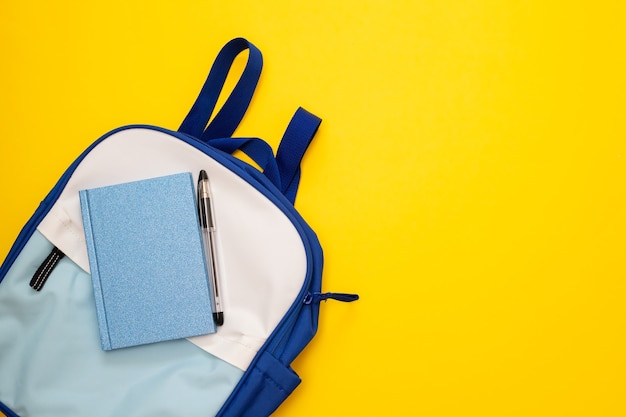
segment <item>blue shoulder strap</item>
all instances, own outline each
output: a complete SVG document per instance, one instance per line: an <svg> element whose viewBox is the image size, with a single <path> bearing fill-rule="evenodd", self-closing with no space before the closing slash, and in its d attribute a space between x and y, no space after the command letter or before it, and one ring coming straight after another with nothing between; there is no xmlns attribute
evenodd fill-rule
<svg viewBox="0 0 626 417"><path fill-rule="evenodd" d="M321 119L300 107L293 116L282 138L275 159L271 147L263 140L256 138L216 138L208 141L209 145L228 153L232 153L237 150L243 151L261 167L265 175L283 194L294 205L301 173L300 164L306 151L321 123Z"/></svg>
<svg viewBox="0 0 626 417"><path fill-rule="evenodd" d="M301 174L300 164L307 149L318 129L322 120L311 113L300 107L296 112L290 122L279 145L277 152L276 159L280 176L281 191L293 204L295 201Z"/></svg>
<svg viewBox="0 0 626 417"><path fill-rule="evenodd" d="M263 64L262 54L253 44L243 38L235 38L229 42L221 49L197 98L178 130L205 141L215 138L232 136L242 119L249 105L260 76ZM219 96L235 58L247 48L249 52L248 60L239 80L222 107L208 126L206 125L214 111Z"/></svg>
<svg viewBox="0 0 626 417"><path fill-rule="evenodd" d="M231 154L237 150L240 150L250 157L262 170L264 175L280 190L280 176L272 148L264 140L257 138L217 138L209 141L208 144L215 148Z"/></svg>
<svg viewBox="0 0 626 417"><path fill-rule="evenodd" d="M302 108L298 109L291 120L282 138L275 159L271 147L261 139L253 138L231 138L234 132L245 115L259 80L263 64L261 51L244 38L235 38L227 43L220 51L198 96L191 109L177 131L190 135L226 152L231 153L238 149L242 150L262 168L265 175L288 199L293 205L296 196L300 178L300 163L321 122L319 118ZM209 123L228 74L236 57L246 49L249 50L248 60L239 80L221 108Z"/></svg>

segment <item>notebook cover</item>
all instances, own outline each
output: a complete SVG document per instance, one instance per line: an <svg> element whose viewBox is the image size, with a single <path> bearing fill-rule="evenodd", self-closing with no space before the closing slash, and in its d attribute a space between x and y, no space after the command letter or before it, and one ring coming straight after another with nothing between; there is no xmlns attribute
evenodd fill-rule
<svg viewBox="0 0 626 417"><path fill-rule="evenodd" d="M206 266L197 214L196 198L191 173L183 173L81 191L79 193L102 347L106 350L214 333L216 329L212 316Z"/></svg>

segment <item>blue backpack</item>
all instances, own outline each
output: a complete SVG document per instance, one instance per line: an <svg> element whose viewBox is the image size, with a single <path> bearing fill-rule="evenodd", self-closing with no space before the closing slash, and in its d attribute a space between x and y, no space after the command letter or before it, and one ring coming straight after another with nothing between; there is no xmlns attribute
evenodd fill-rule
<svg viewBox="0 0 626 417"><path fill-rule="evenodd" d="M261 416L270 415L301 382L289 365L316 333L320 302L329 298L352 302L358 295L321 292L322 250L315 234L293 207L300 178L300 162L321 121L300 107L286 129L275 156L270 146L259 138L232 138L251 101L263 65L260 50L243 38L229 41L219 53L195 103L177 131L146 125L135 125L118 128L99 138L74 161L43 201L18 236L0 269L0 411L8 416ZM205 168L211 178L217 222L225 322L215 334L107 351L101 349L94 299L78 195L79 190L182 172L197 172ZM250 53L242 75L219 111L210 119L227 76L236 57L247 49ZM238 149L248 155L262 170L231 155Z"/></svg>

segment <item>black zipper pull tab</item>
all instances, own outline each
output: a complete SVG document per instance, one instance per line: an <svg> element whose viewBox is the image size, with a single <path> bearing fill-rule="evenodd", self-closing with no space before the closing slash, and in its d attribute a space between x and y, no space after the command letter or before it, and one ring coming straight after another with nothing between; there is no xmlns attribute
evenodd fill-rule
<svg viewBox="0 0 626 417"><path fill-rule="evenodd" d="M42 263L36 271L31 280L29 285L36 291L40 291L47 280L58 263L65 255L65 254L56 247L53 247L51 252Z"/></svg>

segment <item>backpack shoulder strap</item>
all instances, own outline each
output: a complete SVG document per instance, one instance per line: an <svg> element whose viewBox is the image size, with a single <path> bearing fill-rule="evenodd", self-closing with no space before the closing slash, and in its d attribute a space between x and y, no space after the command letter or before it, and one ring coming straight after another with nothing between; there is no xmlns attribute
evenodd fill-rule
<svg viewBox="0 0 626 417"><path fill-rule="evenodd" d="M232 152L238 148L245 152L264 168L264 172L293 205L295 201L300 179L300 166L302 159L322 120L300 106L293 116L281 140L274 160L271 150L262 140L254 138L244 138L228 141L221 138L231 138L246 113L261 75L263 60L260 50L244 38L235 38L227 43L220 51L196 100L177 131L188 134L227 152ZM222 107L212 119L211 118L229 72L236 57L245 50L249 51L247 63L238 81Z"/></svg>
<svg viewBox="0 0 626 417"><path fill-rule="evenodd" d="M198 96L192 107L177 131L199 138L205 142L211 139L231 136L243 118L252 98L262 71L263 59L260 50L247 40L243 38L235 38L227 43L220 51ZM206 126L213 113L228 74L236 57L245 50L249 50L248 60L240 78L222 107L211 122Z"/></svg>
<svg viewBox="0 0 626 417"><path fill-rule="evenodd" d="M295 201L301 174L300 164L307 149L318 129L322 120L301 107L295 112L282 138L278 148L276 158L280 177L281 191L293 204Z"/></svg>

